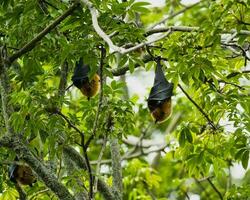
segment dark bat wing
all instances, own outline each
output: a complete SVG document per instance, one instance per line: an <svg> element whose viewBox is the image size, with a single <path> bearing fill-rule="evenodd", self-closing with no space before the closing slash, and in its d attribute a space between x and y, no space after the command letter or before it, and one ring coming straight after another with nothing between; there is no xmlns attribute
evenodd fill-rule
<svg viewBox="0 0 250 200"><path fill-rule="evenodd" d="M170 99L173 94L173 83L169 83L166 79L162 70L162 66L161 66L160 62L158 62L156 67L154 83L153 87L151 89L148 100L148 106L150 110L153 110L163 103L166 99Z"/></svg>
<svg viewBox="0 0 250 200"><path fill-rule="evenodd" d="M74 74L71 79L72 80L74 85L78 88L81 89L82 86L84 82L86 82L88 79L89 66L83 63L83 59L81 57L80 59L77 63L76 61L76 66L74 72Z"/></svg>
<svg viewBox="0 0 250 200"><path fill-rule="evenodd" d="M16 182L15 177L15 172L18 166L16 164L12 164L9 168L9 177L12 182Z"/></svg>

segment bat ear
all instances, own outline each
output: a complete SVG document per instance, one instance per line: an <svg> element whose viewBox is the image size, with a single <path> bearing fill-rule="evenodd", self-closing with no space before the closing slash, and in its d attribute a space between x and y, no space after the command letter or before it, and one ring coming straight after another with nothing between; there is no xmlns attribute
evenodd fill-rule
<svg viewBox="0 0 250 200"><path fill-rule="evenodd" d="M89 70L90 70L88 65L84 64L83 59L84 58L80 58L78 62L76 62L75 71L74 69L74 74L71 79L72 80L74 85L78 88L81 89L83 83L87 78L88 80L88 76Z"/></svg>

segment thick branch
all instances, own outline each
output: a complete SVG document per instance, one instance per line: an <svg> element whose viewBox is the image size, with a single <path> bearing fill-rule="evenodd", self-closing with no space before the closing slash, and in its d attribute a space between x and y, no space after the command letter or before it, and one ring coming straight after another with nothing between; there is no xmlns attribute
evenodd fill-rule
<svg viewBox="0 0 250 200"><path fill-rule="evenodd" d="M9 77L8 77L6 69L7 69L6 63L7 55L7 51L5 46L4 46L0 48L0 88L2 104L2 111L5 122L5 124L8 134L11 134L11 129L9 121L9 117L11 112L12 112L12 108L9 104L9 98L8 100L9 90Z"/></svg>
<svg viewBox="0 0 250 200"><path fill-rule="evenodd" d="M139 44L135 46L128 49L123 49L125 48L114 45L111 39L101 28L98 23L97 10L96 10L91 2L87 0L80 0L84 3L83 4L87 5L87 6L90 11L92 19L92 24L96 32L108 45L111 53L116 52L120 53L121 54L126 54L147 45L160 40L166 37L171 33L171 29L169 29L167 34L164 34L160 36Z"/></svg>
<svg viewBox="0 0 250 200"><path fill-rule="evenodd" d="M74 200L74 198L69 192L66 187L61 184L61 183L57 181L56 176L41 163L21 141L17 137L13 137L13 138L5 136L6 137L1 138L0 143L0 147L1 145L5 147L10 148L13 150L31 167L45 184L48 188L49 188L62 200Z"/></svg>
<svg viewBox="0 0 250 200"><path fill-rule="evenodd" d="M90 11L92 19L92 24L97 34L107 43L110 48L111 52L120 52L124 50L122 47L119 47L113 44L112 40L110 38L101 28L98 23L97 16L97 11L94 7L94 6L90 1L86 0L80 0L84 3L83 4L87 5L87 6Z"/></svg>
<svg viewBox="0 0 250 200"><path fill-rule="evenodd" d="M34 38L28 43L25 45L19 50L11 56L9 58L9 62L12 63L12 62L26 53L30 51L34 48L37 43L38 42L47 34L52 30L61 22L73 12L79 5L79 3L74 3L71 7L60 16L53 22L49 25Z"/></svg>
<svg viewBox="0 0 250 200"><path fill-rule="evenodd" d="M120 146L117 138L112 137L110 140L110 144L112 165L112 170L113 184L112 182L114 192L117 200L122 200L122 170L121 163Z"/></svg>

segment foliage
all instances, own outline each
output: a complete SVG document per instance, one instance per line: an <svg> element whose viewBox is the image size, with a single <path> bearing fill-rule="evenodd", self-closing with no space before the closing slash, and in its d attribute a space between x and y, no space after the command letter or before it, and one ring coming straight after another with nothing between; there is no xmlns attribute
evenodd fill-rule
<svg viewBox="0 0 250 200"><path fill-rule="evenodd" d="M9 82L8 106L9 120L14 135L21 135L22 142L49 172L56 174L55 180L65 186L73 195L89 191L90 184L89 171L76 164L80 159L65 155L65 147L71 147L81 156L87 156L90 161L93 175L106 183L109 188L114 189L114 166L110 163L119 161L112 160L112 138L118 138L122 160L123 186L123 199L135 200L159 199L187 199L193 194L198 194L201 199L248 199L250 195L249 182L250 120L249 54L250 38L250 0L229 0L211 1L205 0L193 6L185 7L180 0L167 1L164 7L152 8L147 2L108 0L92 0L93 8L98 9L98 24L116 46L127 48L143 44L127 54L113 52L111 47L100 36L92 24L92 16L88 7L82 2L61 23L51 30L26 52L13 60L1 61L1 80ZM6 45L9 58L16 54L69 8L73 2L53 0L1 0L0 5L0 48ZM132 88L127 87L126 78L132 77L139 80L141 70L147 73L155 67L154 59L161 56L166 78L174 84L173 109L171 118L161 124L154 124L147 107L146 101L148 93L131 96L128 91L137 89L136 85ZM76 62L81 57L91 68L90 77L100 70L101 62L104 61L103 72L104 83L102 92L88 101L76 87L66 88L59 88L63 81L69 87ZM16 156L23 158L22 152L17 152L15 148L5 147L0 141L0 200L18 199L20 192L8 178L8 168ZM28 198L42 200L59 198L45 182L35 167L31 166L38 176L38 180L32 187L26 186L22 187ZM162 20L167 12L168 18L161 25L169 35L145 47L145 41L161 32L157 25L154 29L157 34L150 33L152 25ZM1 117L0 137L6 135L4 92L1 88ZM231 168L239 162L246 172L244 179L237 179L231 175ZM98 189L94 199L105 199L104 194ZM100 46L106 48L106 55L103 61ZM142 77L146 88L149 77ZM4 64L8 65L6 74L2 69ZM84 145L88 140L91 141L87 150ZM150 61L144 61L145 56L150 56ZM101 171L96 173L99 164ZM67 74L65 79L63 73Z"/></svg>

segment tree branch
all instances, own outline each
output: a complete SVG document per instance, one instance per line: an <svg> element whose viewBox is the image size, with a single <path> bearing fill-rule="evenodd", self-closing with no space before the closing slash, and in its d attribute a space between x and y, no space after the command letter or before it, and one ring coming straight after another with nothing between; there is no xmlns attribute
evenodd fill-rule
<svg viewBox="0 0 250 200"><path fill-rule="evenodd" d="M56 176L51 171L47 169L41 161L37 159L25 145L19 139L16 134L15 136L9 137L10 136L5 136L0 139L0 146L6 147L11 149L15 151L15 153L21 157L21 159L25 161L36 173L45 184L48 188L49 188L62 200L74 200L74 198L69 192L66 187L59 182L57 180Z"/></svg>
<svg viewBox="0 0 250 200"><path fill-rule="evenodd" d="M216 187L208 177L207 180L211 186L215 191L218 195L221 200L223 200L223 196L222 195L218 189Z"/></svg>
<svg viewBox="0 0 250 200"><path fill-rule="evenodd" d="M80 137L83 133L84 134L81 130L76 127L67 117L68 116L66 116L62 113L59 111L58 111L54 114L57 114L63 118L68 124L71 128L72 128L77 132L80 134Z"/></svg>
<svg viewBox="0 0 250 200"><path fill-rule="evenodd" d="M90 164L89 158L87 152L87 148L86 150L84 140L84 136L85 135L81 134L81 143L83 154L85 160L86 168L87 166L87 171L89 175L89 196L90 200L92 200L94 196L93 190L94 188L93 189L94 185L94 178L92 172L92 170Z"/></svg>
<svg viewBox="0 0 250 200"><path fill-rule="evenodd" d="M158 145L158 148L150 150L138 151L135 153L128 155L122 156L121 160L124 161L122 160L127 160L135 158L152 153L164 151L169 145L170 144L163 144L162 146ZM103 160L102 159L101 164L108 164L112 162L112 159L108 159L107 160ZM93 165L95 165L99 162L95 161L89 162Z"/></svg>
<svg viewBox="0 0 250 200"><path fill-rule="evenodd" d="M120 146L118 142L118 139L111 136L113 138L110 138L110 148L111 152L112 168L112 174L113 180L112 184L113 190L115 194L117 200L122 200L122 174L121 159L120 150Z"/></svg>
<svg viewBox="0 0 250 200"><path fill-rule="evenodd" d="M110 70L112 71L110 72L114 75L112 76L119 76L123 75L129 70L129 66L127 64L126 66ZM151 56L149 55L145 55L144 57L143 55L142 62L147 63L148 63L148 62L153 60ZM135 69L136 68L140 67L140 64L136 63L135 65Z"/></svg>
<svg viewBox="0 0 250 200"><path fill-rule="evenodd" d="M8 134L10 135L12 132L11 127L9 122L9 118L10 114L13 110L12 106L9 105L9 101L8 97L9 93L9 78L6 71L7 67L6 65L7 55L7 50L5 46L2 46L0 49L0 88L2 104L2 109L3 115L5 122L5 126Z"/></svg>
<svg viewBox="0 0 250 200"><path fill-rule="evenodd" d="M79 6L79 3L74 3L71 7L60 16L53 22L49 25L34 38L29 42L25 45L19 50L11 56L9 58L9 63L13 63L12 62L26 53L32 50L41 39L52 30L67 17Z"/></svg>
<svg viewBox="0 0 250 200"><path fill-rule="evenodd" d="M157 33L167 32L171 29L172 32L178 31L181 32L190 32L195 31L193 32L203 31L198 27L181 26L168 26L170 27L157 28L150 30L145 33L145 36L147 36ZM241 30L237 33L245 35L250 35L250 31L246 30ZM221 33L227 33L234 34L238 31L236 30L232 30L230 31L224 31Z"/></svg>
<svg viewBox="0 0 250 200"><path fill-rule="evenodd" d="M87 6L90 11L92 19L92 24L96 32L108 45L111 53L116 52L120 53L121 54L126 54L130 52L138 49L142 47L152 43L160 40L168 36L171 32L171 27L168 31L164 31L169 33L165 34L164 34L158 37L139 44L135 46L128 49L123 49L125 48L114 45L111 39L101 28L98 23L97 16L97 11L92 3L88 0L81 0L81 2Z"/></svg>
<svg viewBox="0 0 250 200"><path fill-rule="evenodd" d="M158 41L169 36L172 32L171 27L167 32L166 30L166 34L163 34L157 37L155 37L149 40L149 39L146 41L139 44L135 46L124 50L119 53L124 54L126 54L141 48L148 45Z"/></svg>
<svg viewBox="0 0 250 200"><path fill-rule="evenodd" d="M69 154L68 155L77 166L82 169L87 170L87 166L85 161L83 157L73 148L69 146L64 146L63 149L63 153ZM115 197L112 191L108 185L101 179L99 177L97 185L98 190L103 196L106 200L115 200Z"/></svg>
<svg viewBox="0 0 250 200"><path fill-rule="evenodd" d="M102 158L106 147L107 141L107 136L105 133L104 138L101 150L98 157L96 169L96 177L94 185L94 193L96 193L98 184L98 178L100 174L100 167Z"/></svg>
<svg viewBox="0 0 250 200"><path fill-rule="evenodd" d="M185 8L182 9L177 12L173 13L174 14L169 15L158 22L151 26L148 30L151 30L156 27L156 26L166 22L168 20L174 18L174 17L179 15L192 8L201 3L200 1L198 2L193 4L185 7Z"/></svg>
<svg viewBox="0 0 250 200"><path fill-rule="evenodd" d="M69 68L67 61L64 61L64 62L61 67L60 84L59 82L58 95L59 97L63 97L65 94L67 82L67 80Z"/></svg>
<svg viewBox="0 0 250 200"><path fill-rule="evenodd" d="M88 140L85 145L85 149L87 149L92 139L95 137L98 124L99 118L100 113L103 101L103 89L104 79L103 72L104 60L106 56L106 51L102 45L101 49L100 70L100 91L99 96L98 105L96 113L93 127L93 131L92 134Z"/></svg>
<svg viewBox="0 0 250 200"><path fill-rule="evenodd" d="M110 48L110 51L113 52L121 52L125 50L121 47L119 47L113 44L112 40L110 38L101 28L98 23L97 16L98 15L97 12L98 12L95 8L93 4L88 0L81 0L81 2L87 6L91 14L92 20L92 24L97 34L107 43Z"/></svg>
<svg viewBox="0 0 250 200"><path fill-rule="evenodd" d="M22 188L18 183L15 183L16 190L18 191L20 200L27 200L27 196L25 192Z"/></svg>

